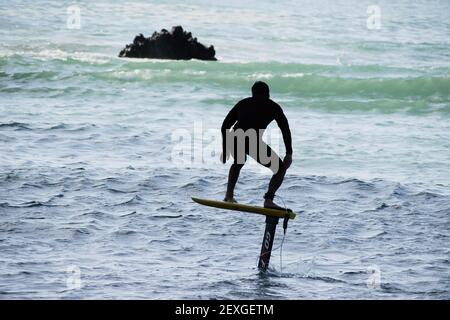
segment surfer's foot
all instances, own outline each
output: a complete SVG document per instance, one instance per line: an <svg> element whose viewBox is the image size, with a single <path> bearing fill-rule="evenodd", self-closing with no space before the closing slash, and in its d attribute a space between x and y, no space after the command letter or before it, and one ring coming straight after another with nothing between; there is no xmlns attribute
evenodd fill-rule
<svg viewBox="0 0 450 320"><path fill-rule="evenodd" d="M225 202L236 203L237 203L237 202L233 196L230 197L226 196L225 197L223 201Z"/></svg>
<svg viewBox="0 0 450 320"><path fill-rule="evenodd" d="M272 201L274 200L269 199L265 199L264 203L264 207L267 208L281 210L286 210L286 209L277 205Z"/></svg>

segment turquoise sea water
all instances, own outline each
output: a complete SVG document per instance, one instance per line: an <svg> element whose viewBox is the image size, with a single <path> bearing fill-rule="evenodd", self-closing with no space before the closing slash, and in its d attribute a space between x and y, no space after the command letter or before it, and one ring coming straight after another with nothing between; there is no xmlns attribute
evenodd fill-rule
<svg viewBox="0 0 450 320"><path fill-rule="evenodd" d="M230 299L363 298L450 298L450 141L450 6L448 1L378 1L380 25L374 30L369 22L371 1L233 1L225 3L168 1L76 1L0 1L0 288L0 298L225 298ZM265 218L198 206L189 199L192 195L216 199L224 197L228 166L219 164L217 134L224 116L237 101L249 95L252 83L261 79L270 85L272 98L284 107L293 134L294 161L279 192L278 200L300 213L289 227L280 262L280 250L274 251L269 275L259 275L256 266ZM219 62L119 59L117 53L139 33L149 36L154 31L180 24L204 44L214 44ZM243 170L235 195L240 202L260 204L271 173L250 162ZM67 8L75 4L80 10L80 29L69 29ZM283 154L282 139L274 124L266 137ZM74 269L80 276L80 288L68 286ZM282 239L280 226L274 246L278 247Z"/></svg>

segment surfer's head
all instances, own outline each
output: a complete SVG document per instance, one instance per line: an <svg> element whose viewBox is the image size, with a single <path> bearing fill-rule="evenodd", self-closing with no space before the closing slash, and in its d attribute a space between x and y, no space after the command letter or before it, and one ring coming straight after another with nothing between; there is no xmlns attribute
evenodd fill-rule
<svg viewBox="0 0 450 320"><path fill-rule="evenodd" d="M261 81L256 81L258 82L255 82L251 89L252 91L252 96L255 97L264 98L268 99L270 96L269 91L269 87L266 83Z"/></svg>

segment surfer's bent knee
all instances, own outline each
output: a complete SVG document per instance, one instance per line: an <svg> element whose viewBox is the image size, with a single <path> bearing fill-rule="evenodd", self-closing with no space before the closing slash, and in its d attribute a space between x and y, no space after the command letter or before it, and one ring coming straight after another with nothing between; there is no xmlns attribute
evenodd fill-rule
<svg viewBox="0 0 450 320"><path fill-rule="evenodd" d="M279 161L271 161L269 164L265 165L264 165L272 171L274 175L279 174L284 174L286 171L287 170L283 162L279 157L278 160Z"/></svg>
<svg viewBox="0 0 450 320"><path fill-rule="evenodd" d="M232 162L232 167L236 169L240 169L238 170L243 169L241 168L245 165L243 164L234 162L233 164Z"/></svg>

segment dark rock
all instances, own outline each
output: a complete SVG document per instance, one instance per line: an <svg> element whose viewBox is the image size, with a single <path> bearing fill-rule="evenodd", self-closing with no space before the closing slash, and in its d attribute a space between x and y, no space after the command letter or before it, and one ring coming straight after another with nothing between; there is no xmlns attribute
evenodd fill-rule
<svg viewBox="0 0 450 320"><path fill-rule="evenodd" d="M174 26L170 32L163 28L159 33L155 31L150 38L145 38L143 34L140 34L134 38L133 43L128 45L119 53L119 57L138 58L149 58L166 59L187 60L191 59L208 60L217 60L215 57L215 51L213 46L207 47L197 41L197 38L193 38L191 32L185 32L181 26Z"/></svg>

